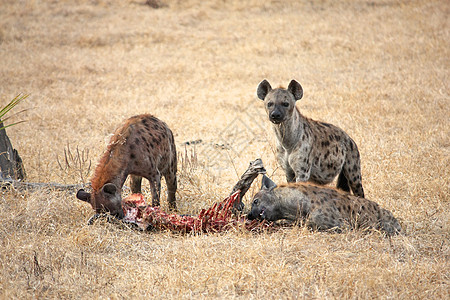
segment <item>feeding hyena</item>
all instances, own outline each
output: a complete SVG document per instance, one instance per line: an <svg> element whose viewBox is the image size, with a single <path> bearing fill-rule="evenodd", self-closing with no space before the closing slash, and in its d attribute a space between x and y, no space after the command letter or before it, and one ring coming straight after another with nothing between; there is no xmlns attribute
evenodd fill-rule
<svg viewBox="0 0 450 300"><path fill-rule="evenodd" d="M94 175L91 181L92 194L80 189L77 193L77 198L90 203L96 212L106 211L118 217L123 219L122 200L121 194L123 185L128 175L131 175L131 193L140 193L142 177L149 179L152 197L152 206L160 206L161 175L165 177L168 193L169 209L176 210L176 202L175 195L177 187L176 173L177 169L177 157L173 134L166 123L149 114L145 114L130 117L116 130L110 141L95 170Z"/></svg>
<svg viewBox="0 0 450 300"><path fill-rule="evenodd" d="M364 197L361 174L360 155L356 143L341 129L333 125L304 117L296 106L296 101L303 97L303 89L297 81L292 80L287 89L281 87L273 89L267 80L263 80L257 87L257 97L264 101L266 111L271 122L277 138L277 158L279 163L285 171L288 182L310 181L322 185L330 183L339 174L337 187L345 191L352 191L356 196Z"/></svg>
<svg viewBox="0 0 450 300"><path fill-rule="evenodd" d="M305 223L309 228L320 230L341 229L345 228L356 229L374 228L391 235L400 233L401 227L397 220L390 211L380 207L376 202L331 188L322 187L302 182L290 183L278 186L264 174L262 182L261 190L253 197L251 211L248 215L249 220L257 219L271 221L285 220L290 223Z"/></svg>

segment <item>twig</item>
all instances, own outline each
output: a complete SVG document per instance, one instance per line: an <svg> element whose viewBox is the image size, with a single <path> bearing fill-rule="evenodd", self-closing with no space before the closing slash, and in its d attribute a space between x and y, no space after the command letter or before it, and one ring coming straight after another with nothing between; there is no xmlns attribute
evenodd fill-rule
<svg viewBox="0 0 450 300"><path fill-rule="evenodd" d="M15 180L8 178L2 178L0 181L0 188L12 187L19 190L33 190L45 188L49 188L59 190L64 190L75 191L81 188L85 188L89 184L68 184L70 185L55 183L38 183L24 182Z"/></svg>

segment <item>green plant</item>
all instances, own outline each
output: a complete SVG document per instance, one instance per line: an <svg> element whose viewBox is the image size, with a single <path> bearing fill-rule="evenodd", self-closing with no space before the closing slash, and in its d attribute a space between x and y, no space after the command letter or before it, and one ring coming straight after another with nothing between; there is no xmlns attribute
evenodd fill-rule
<svg viewBox="0 0 450 300"><path fill-rule="evenodd" d="M23 95L19 94L5 106L0 110L0 124L4 124L2 123L11 117L8 117L4 119L2 119L6 114L18 104L29 96L29 94L25 95ZM14 123L13 123L6 126L0 127L0 130L4 129L11 126L24 122L26 121L19 121ZM20 113L26 111L24 110L21 111L17 113Z"/></svg>

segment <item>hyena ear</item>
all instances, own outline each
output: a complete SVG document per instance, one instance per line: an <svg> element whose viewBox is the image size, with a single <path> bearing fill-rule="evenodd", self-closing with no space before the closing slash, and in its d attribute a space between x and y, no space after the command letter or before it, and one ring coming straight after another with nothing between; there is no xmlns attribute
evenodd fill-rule
<svg viewBox="0 0 450 300"><path fill-rule="evenodd" d="M114 195L116 193L117 189L116 185L112 183L106 183L102 188L102 193L105 194L110 195Z"/></svg>
<svg viewBox="0 0 450 300"><path fill-rule="evenodd" d="M89 202L90 204L91 194L87 192L82 189L81 189L77 191L76 197L80 200L87 202Z"/></svg>
<svg viewBox="0 0 450 300"><path fill-rule="evenodd" d="M270 178L265 175L263 175L262 181L261 190L265 190L269 191L273 190L277 186Z"/></svg>
<svg viewBox="0 0 450 300"><path fill-rule="evenodd" d="M266 96L272 89L272 88L269 82L265 79L260 83L259 84L257 88L257 95L259 99L264 100Z"/></svg>
<svg viewBox="0 0 450 300"><path fill-rule="evenodd" d="M293 94L296 101L302 98L303 94L303 90L301 85L295 80L291 80L291 82L290 82L287 90Z"/></svg>

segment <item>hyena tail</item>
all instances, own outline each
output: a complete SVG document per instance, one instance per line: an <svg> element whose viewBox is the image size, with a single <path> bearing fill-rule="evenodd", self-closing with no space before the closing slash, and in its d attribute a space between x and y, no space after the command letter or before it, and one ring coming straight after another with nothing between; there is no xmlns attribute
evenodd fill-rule
<svg viewBox="0 0 450 300"><path fill-rule="evenodd" d="M344 170L342 169L338 177L337 184L337 188L347 192L350 192L350 189L348 180L345 176L344 174Z"/></svg>

